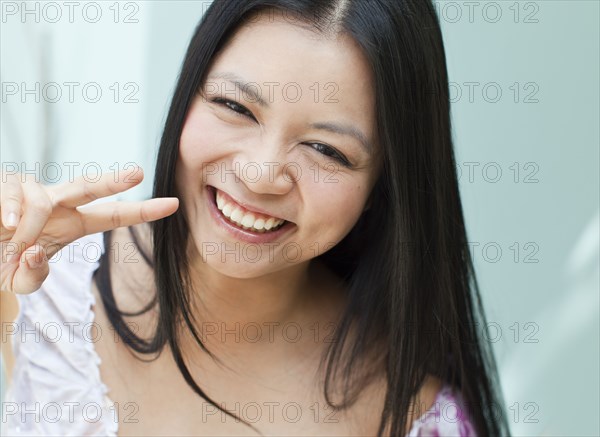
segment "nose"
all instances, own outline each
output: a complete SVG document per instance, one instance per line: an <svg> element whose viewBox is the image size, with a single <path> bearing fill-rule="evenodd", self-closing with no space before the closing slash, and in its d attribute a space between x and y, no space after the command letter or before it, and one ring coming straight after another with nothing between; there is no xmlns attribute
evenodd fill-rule
<svg viewBox="0 0 600 437"><path fill-rule="evenodd" d="M234 167L236 175L247 187L250 190L258 194L268 194L283 195L291 191L301 175L301 167L296 163L286 160L285 152L281 146L282 142L275 139L269 140L263 135L262 141L250 150L245 150L237 155L237 163Z"/></svg>

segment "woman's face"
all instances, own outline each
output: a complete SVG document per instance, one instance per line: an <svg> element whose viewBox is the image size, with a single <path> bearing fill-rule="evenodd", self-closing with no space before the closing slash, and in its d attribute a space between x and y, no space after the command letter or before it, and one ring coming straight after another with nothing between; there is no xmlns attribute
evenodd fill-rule
<svg viewBox="0 0 600 437"><path fill-rule="evenodd" d="M303 263L333 247L353 228L363 210L376 179L376 140L375 105L372 77L367 61L354 41L345 35L335 39L322 37L279 16L263 14L239 29L229 43L213 60L201 93L196 96L190 108L182 131L177 169L177 184L183 200L193 242L203 261L225 275L238 278L251 278Z"/></svg>

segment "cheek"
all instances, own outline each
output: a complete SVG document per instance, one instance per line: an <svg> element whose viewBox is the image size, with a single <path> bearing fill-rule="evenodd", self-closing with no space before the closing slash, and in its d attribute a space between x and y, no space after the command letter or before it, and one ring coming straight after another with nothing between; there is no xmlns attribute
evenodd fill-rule
<svg viewBox="0 0 600 437"><path fill-rule="evenodd" d="M316 226L320 228L320 232L324 231L329 237L336 238L340 238L352 229L361 214L366 195L364 185L338 182L339 183L321 184L316 184L312 189L310 198L313 199L310 206L306 209L309 214L317 212L311 220Z"/></svg>
<svg viewBox="0 0 600 437"><path fill-rule="evenodd" d="M185 122L180 139L179 152L179 157L185 167L197 169L202 167L203 163L209 162L214 159L216 153L219 149L218 145L223 141L222 135L219 135L220 130L212 127L213 122L210 115L198 108L191 111Z"/></svg>
<svg viewBox="0 0 600 437"><path fill-rule="evenodd" d="M214 140L208 135L212 130L208 128L208 121L198 106L193 105L185 121L180 138L178 154L177 170L175 175L176 183L180 193L187 200L189 208L193 204L193 200L187 196L194 197L189 187L193 187L197 186L201 183L203 163L210 162L210 157L206 154L212 149L210 145Z"/></svg>
<svg viewBox="0 0 600 437"><path fill-rule="evenodd" d="M186 167L195 167L202 162L202 156L205 149L204 139L201 134L201 125L194 120L189 119L184 126L180 140L179 151L179 156L185 168Z"/></svg>

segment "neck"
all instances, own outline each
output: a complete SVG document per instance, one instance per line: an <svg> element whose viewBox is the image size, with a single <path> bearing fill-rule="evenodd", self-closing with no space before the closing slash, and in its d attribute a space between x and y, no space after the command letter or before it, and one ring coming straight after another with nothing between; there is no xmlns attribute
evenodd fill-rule
<svg viewBox="0 0 600 437"><path fill-rule="evenodd" d="M266 326L277 324L281 325L297 319L307 298L307 291L310 287L311 277L311 269L308 262L259 277L246 279L227 276L200 262L191 267L190 272L194 293L198 320L208 323L224 324L228 332L238 326L235 332L250 330L251 325ZM245 343L249 338L253 344L256 340L247 334L235 343ZM232 334L223 339L227 342L233 342L236 337Z"/></svg>
<svg viewBox="0 0 600 437"><path fill-rule="evenodd" d="M324 376L320 360L325 349L330 345L346 300L343 283L318 259L292 266L286 269L249 279L232 278L217 271L203 261L199 255L190 259L191 307L195 320L194 325L202 343L225 367L216 364L199 346L188 330L184 328L180 341L181 348L192 370L210 378L239 388L247 376L263 382L289 378L300 378L310 386Z"/></svg>
<svg viewBox="0 0 600 437"><path fill-rule="evenodd" d="M233 354L272 350L278 346L299 348L303 341L295 342L297 335L304 341L311 336L310 327L316 323L322 323L327 316L324 312L328 306L323 299L332 288L331 283L327 284L323 281L327 276L320 262L309 261L254 278L236 278L225 275L203 262L199 254L190 258L190 280L192 284L193 308L197 329L201 339L211 351Z"/></svg>
<svg viewBox="0 0 600 437"><path fill-rule="evenodd" d="M307 363L327 346L343 304L343 294L337 277L333 276L319 260L300 264L256 278L246 279L233 278L222 274L205 263L199 256L191 258L190 279L193 285L192 310L196 319L195 326L201 340L209 351L225 362L245 371L260 374L280 368L281 363ZM198 363L205 361L195 340L186 331L181 345L187 354L195 357L194 361Z"/></svg>

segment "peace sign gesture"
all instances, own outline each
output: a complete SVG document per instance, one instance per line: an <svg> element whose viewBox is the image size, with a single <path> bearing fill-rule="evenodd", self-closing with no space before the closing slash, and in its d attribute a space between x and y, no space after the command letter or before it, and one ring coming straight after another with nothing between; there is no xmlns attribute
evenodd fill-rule
<svg viewBox="0 0 600 437"><path fill-rule="evenodd" d="M1 217L0 234L1 263L0 274L0 291L25 294L38 289L49 274L48 260L57 252L70 243L86 235L161 219L174 213L180 204L178 198L157 198L135 202L117 201L87 206L83 206L97 199L122 192L139 184L144 177L140 166L127 171L106 173L94 182L81 176L71 182L50 186L44 186L21 174L11 174L1 175L0 186L0 213Z"/></svg>

